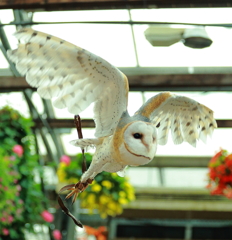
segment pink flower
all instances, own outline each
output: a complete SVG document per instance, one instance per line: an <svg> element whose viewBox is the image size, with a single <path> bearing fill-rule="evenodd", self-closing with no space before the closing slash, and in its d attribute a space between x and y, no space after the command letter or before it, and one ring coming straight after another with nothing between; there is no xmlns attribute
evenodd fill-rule
<svg viewBox="0 0 232 240"><path fill-rule="evenodd" d="M16 214L19 215L23 212L23 209L22 208L18 208L16 211Z"/></svg>
<svg viewBox="0 0 232 240"><path fill-rule="evenodd" d="M54 216L49 212L45 210L44 210L41 215L43 219L47 222L52 222L54 220Z"/></svg>
<svg viewBox="0 0 232 240"><path fill-rule="evenodd" d="M20 145L15 145L13 148L13 152L16 153L20 158L22 156L24 151L22 146Z"/></svg>
<svg viewBox="0 0 232 240"><path fill-rule="evenodd" d="M10 156L9 160L10 159L12 161L14 161L16 159L15 156ZM17 145L16 144L16 146L17 146ZM14 150L13 149L13 151L14 151Z"/></svg>
<svg viewBox="0 0 232 240"><path fill-rule="evenodd" d="M55 240L61 240L62 239L62 235L60 231L58 230L54 230L53 232L53 236Z"/></svg>
<svg viewBox="0 0 232 240"><path fill-rule="evenodd" d="M3 228L2 231L3 235L6 235L4 236L9 235L9 230L5 228Z"/></svg>
<svg viewBox="0 0 232 240"><path fill-rule="evenodd" d="M21 191L21 189L22 189L20 185L17 185L16 187L17 191Z"/></svg>
<svg viewBox="0 0 232 240"><path fill-rule="evenodd" d="M69 165L71 161L70 157L66 156L68 155L64 155L60 158L60 162L62 162L66 164L67 165Z"/></svg>
<svg viewBox="0 0 232 240"><path fill-rule="evenodd" d="M14 219L13 216L9 215L11 216L8 216L8 222L11 223L12 223Z"/></svg>

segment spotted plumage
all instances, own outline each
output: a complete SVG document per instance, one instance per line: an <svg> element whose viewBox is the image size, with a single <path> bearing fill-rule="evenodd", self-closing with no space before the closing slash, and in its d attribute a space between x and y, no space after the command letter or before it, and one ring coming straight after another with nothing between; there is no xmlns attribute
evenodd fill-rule
<svg viewBox="0 0 232 240"><path fill-rule="evenodd" d="M31 86L36 87L40 96L47 99L56 99L53 103L56 108L67 108L70 113L79 114L84 110L92 103L94 103L94 118L96 126L95 138L91 139L83 139L71 141L74 145L83 148L94 146L96 150L90 167L83 175L78 190L82 190L80 186L85 186L99 173L103 171L114 172L121 171L128 165L136 166L146 164L152 160L155 155L158 143L163 145L167 143L169 132L171 131L172 140L176 144L187 142L196 147L196 142L200 139L205 142L208 135L211 135L214 129L217 125L214 119L212 110L201 104L189 98L173 94L169 92L163 92L153 97L143 104L133 116L129 116L127 111L128 93L129 89L127 77L115 67L103 59L79 47L53 36L30 29L23 29L18 31L15 35L21 42L16 50L8 51L8 56L16 65L16 67L21 74L26 76L26 80Z"/></svg>

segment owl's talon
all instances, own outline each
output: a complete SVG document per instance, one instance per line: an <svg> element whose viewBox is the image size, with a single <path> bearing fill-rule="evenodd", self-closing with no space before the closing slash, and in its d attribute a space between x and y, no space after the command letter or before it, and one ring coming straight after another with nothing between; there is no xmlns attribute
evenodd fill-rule
<svg viewBox="0 0 232 240"><path fill-rule="evenodd" d="M67 191L65 190L72 191L64 198L67 199L68 199L72 197L73 195L72 203L74 203L77 198L79 193L83 192L88 186L90 184L93 182L93 179L87 179L86 182L78 182L75 184L71 184L64 187L60 190L60 192Z"/></svg>

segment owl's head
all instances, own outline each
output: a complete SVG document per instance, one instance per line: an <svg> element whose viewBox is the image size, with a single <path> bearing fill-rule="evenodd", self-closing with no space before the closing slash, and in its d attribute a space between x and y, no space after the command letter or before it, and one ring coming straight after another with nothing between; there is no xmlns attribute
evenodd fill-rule
<svg viewBox="0 0 232 240"><path fill-rule="evenodd" d="M125 129L124 134L124 144L126 149L129 153L127 157L128 157L130 156L131 160L128 158L128 161L132 161L133 163L127 164L129 165L142 165L147 163L152 160L155 155L157 147L157 132L155 126L154 126L150 123L141 121L137 121L132 123Z"/></svg>

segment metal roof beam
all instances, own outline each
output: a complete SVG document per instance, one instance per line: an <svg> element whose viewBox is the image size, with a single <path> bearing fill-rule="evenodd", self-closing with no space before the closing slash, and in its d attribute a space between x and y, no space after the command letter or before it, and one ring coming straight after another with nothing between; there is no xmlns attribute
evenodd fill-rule
<svg viewBox="0 0 232 240"><path fill-rule="evenodd" d="M44 10L49 11L60 10L64 11L65 10L86 10L109 9L117 9L140 8L144 9L149 8L182 8L215 7L232 7L231 1L227 0L166 0L145 0L147 1L141 0L126 0L128 1L122 0L61 0L63 1L55 0L19 0L15 1L9 0L2 0L0 3L0 9L27 9L31 11L34 10Z"/></svg>
<svg viewBox="0 0 232 240"><path fill-rule="evenodd" d="M51 128L75 128L74 121L73 119L47 119L47 121ZM216 120L219 128L232 128L232 120L220 120L218 119ZM85 128L94 128L95 126L95 124L93 120L89 119L82 119L82 127ZM42 122L38 119L34 119L35 124L36 128L40 128L44 126Z"/></svg>
<svg viewBox="0 0 232 240"><path fill-rule="evenodd" d="M171 74L165 75L159 74L161 75L134 75L128 76L130 88L130 91L232 91L232 74ZM0 77L0 92L19 91L25 90L27 88L31 88L23 77L11 77L7 76L5 77Z"/></svg>

